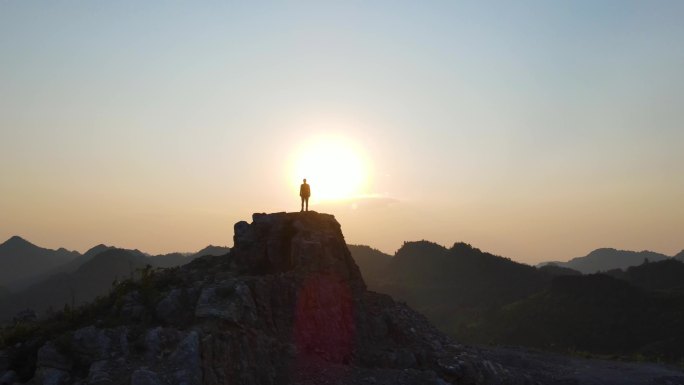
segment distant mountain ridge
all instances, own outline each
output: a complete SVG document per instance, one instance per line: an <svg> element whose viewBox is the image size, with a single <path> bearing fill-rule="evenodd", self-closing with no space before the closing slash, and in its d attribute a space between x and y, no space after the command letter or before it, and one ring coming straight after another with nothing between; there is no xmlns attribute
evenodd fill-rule
<svg viewBox="0 0 684 385"><path fill-rule="evenodd" d="M0 301L0 319L5 320L10 318L20 311L30 309L41 314L50 309L55 310L61 309L66 305L79 305L92 300L101 295L107 294L115 280L129 279L138 276L139 270L147 266L147 259L143 256L132 253L127 250L114 248L103 251L84 263L72 272L62 272L52 275L41 281L19 292L6 297Z"/></svg>
<svg viewBox="0 0 684 385"><path fill-rule="evenodd" d="M35 245L18 236L13 236L0 245L0 285L7 285L11 282L27 278L27 277L47 272L80 256L80 253L62 248L55 250L43 248Z"/></svg>
<svg viewBox="0 0 684 385"><path fill-rule="evenodd" d="M54 275L64 273L73 273L82 265L90 260L95 256L105 251L119 248L102 244L96 245L82 254L76 251L70 251L63 248L55 250L39 247L18 236L13 236L0 246L0 286L6 287L15 292L23 290ZM226 254L230 249L229 247L209 245L196 253L172 253L160 255L149 255L137 249L121 249L143 258L148 258L147 262L155 267L171 267L187 263L200 256L207 255L217 255Z"/></svg>
<svg viewBox="0 0 684 385"><path fill-rule="evenodd" d="M195 253L180 253L178 252L153 256L149 256L148 259L149 263L156 267L171 267L180 265L191 262L193 260L199 257L207 255L215 256L224 255L230 251L230 247L216 246L210 245Z"/></svg>
<svg viewBox="0 0 684 385"><path fill-rule="evenodd" d="M642 264L646 260L652 262L656 262L670 258L669 256L651 251L638 251L619 250L612 248L600 248L589 253L588 255L574 258L566 262L555 261L541 263L540 266L551 264L576 270L584 274L589 274L617 269L624 269ZM684 258L684 256L681 252L676 258Z"/></svg>
<svg viewBox="0 0 684 385"><path fill-rule="evenodd" d="M7 293L0 295L0 320L8 320L18 312L28 308L36 311L39 315L50 309L55 310L61 309L65 305L78 305L91 301L97 297L108 293L114 281L137 277L142 269L147 266L164 268L177 266L188 263L201 256L218 256L227 254L230 249L226 247L216 246L209 246L193 254L174 253L157 256L149 256L138 250L121 249L104 245L99 245L92 248L82 255L55 269L49 274L34 277L35 281L12 293Z"/></svg>
<svg viewBox="0 0 684 385"><path fill-rule="evenodd" d="M674 362L684 357L684 339L678 337L684 325L684 261L651 252L624 252L613 249L598 249L586 258L573 259L573 268L556 264L533 267L482 251L462 242L449 248L427 241L405 243L383 268L374 267L374 274L366 274L363 263L358 264L369 288L404 301L427 316L436 326L466 343L515 344L564 352L579 349L593 353L621 355L628 358L637 355L651 359L665 358ZM578 270L591 271L589 261L605 263L595 268L604 270L601 274L583 274ZM368 253L369 248L350 247L350 253ZM625 269L613 268L617 266L634 263Z"/></svg>
<svg viewBox="0 0 684 385"><path fill-rule="evenodd" d="M19 322L1 331L0 348L2 383L43 384L115 384L119 385L202 384L268 385L281 384L316 385L323 384L430 385L463 384L514 385L621 384L681 384L684 376L680 371L622 365L617 363L531 353L521 350L467 346L438 332L423 316L388 296L367 290L362 276L345 243L340 224L330 214L298 213L253 214L252 223L242 221L235 224L235 246L227 256L201 258L175 269L145 270L141 278L118 283L110 293L82 307L66 307L43 320ZM498 280L502 271L524 280L537 270L478 250L462 243L446 250L426 243L408 246L396 265L403 269L421 261L414 253L427 248L438 253L423 260L452 262L460 278L478 279L473 273L491 271ZM84 281L99 273L89 270L101 259L123 262L105 266L111 270L142 258L120 249L103 251L72 274L81 275ZM621 380L639 376L638 382ZM438 272L425 270L430 275L439 276ZM89 290L86 284L79 291Z"/></svg>

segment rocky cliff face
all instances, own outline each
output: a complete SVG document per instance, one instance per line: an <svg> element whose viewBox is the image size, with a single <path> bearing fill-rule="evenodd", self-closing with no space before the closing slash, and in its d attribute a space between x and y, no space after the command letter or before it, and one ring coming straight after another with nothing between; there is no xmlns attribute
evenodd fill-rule
<svg viewBox="0 0 684 385"><path fill-rule="evenodd" d="M501 384L552 383L550 375L537 369L533 374L524 362L506 366L488 359L480 351L459 345L435 330L422 316L387 296L367 291L360 273L346 246L339 224L332 215L309 213L254 214L252 223L240 222L235 225L234 248L225 256L200 258L180 268L143 272L141 281L120 283L110 295L83 309L66 311L36 325L23 325L29 332L4 335L5 350L0 353L0 384L24 383L37 384L126 384L137 385L174 384L244 384Z"/></svg>

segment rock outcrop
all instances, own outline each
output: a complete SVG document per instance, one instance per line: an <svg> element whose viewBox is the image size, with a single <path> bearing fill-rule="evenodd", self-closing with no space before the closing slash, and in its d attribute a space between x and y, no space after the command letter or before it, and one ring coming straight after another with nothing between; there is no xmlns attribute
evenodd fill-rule
<svg viewBox="0 0 684 385"><path fill-rule="evenodd" d="M339 223L330 214L297 213L254 214L252 223L240 222L235 225L234 247L227 256L204 256L180 268L143 272L141 281L120 283L110 295L68 317L64 313L37 325L36 334L14 342L1 353L0 381L40 384L210 385L342 384L553 384L555 373L530 368L523 363L503 364L503 358L493 362L480 350L459 345L439 332L421 315L388 296L368 291L358 268L347 249Z"/></svg>

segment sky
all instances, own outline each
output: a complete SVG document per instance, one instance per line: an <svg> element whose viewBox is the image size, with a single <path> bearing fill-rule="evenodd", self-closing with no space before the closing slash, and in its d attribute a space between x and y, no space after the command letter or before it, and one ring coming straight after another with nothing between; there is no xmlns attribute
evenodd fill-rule
<svg viewBox="0 0 684 385"><path fill-rule="evenodd" d="M348 243L367 244L392 254L406 241L426 239L448 246L459 240L524 263L570 259L600 247L655 251L672 255L684 249L684 1L476 1L470 2L346 1L238 2L216 1L15 1L0 1L0 240L17 234L43 247L84 250L101 243L156 253L198 250L208 244L232 246L233 224L258 212L299 211L299 181L308 174L312 190L311 209L332 213L339 220Z"/></svg>

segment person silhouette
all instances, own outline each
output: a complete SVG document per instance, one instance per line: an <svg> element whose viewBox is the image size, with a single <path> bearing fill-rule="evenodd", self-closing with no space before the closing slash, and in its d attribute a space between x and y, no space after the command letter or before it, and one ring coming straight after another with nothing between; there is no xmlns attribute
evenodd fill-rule
<svg viewBox="0 0 684 385"><path fill-rule="evenodd" d="M301 208L300 212L305 210L305 204L306 206L306 211L308 211L308 201L311 194L310 189L310 185L308 184L307 183L306 179L303 179L303 182L300 187L301 207Z"/></svg>

